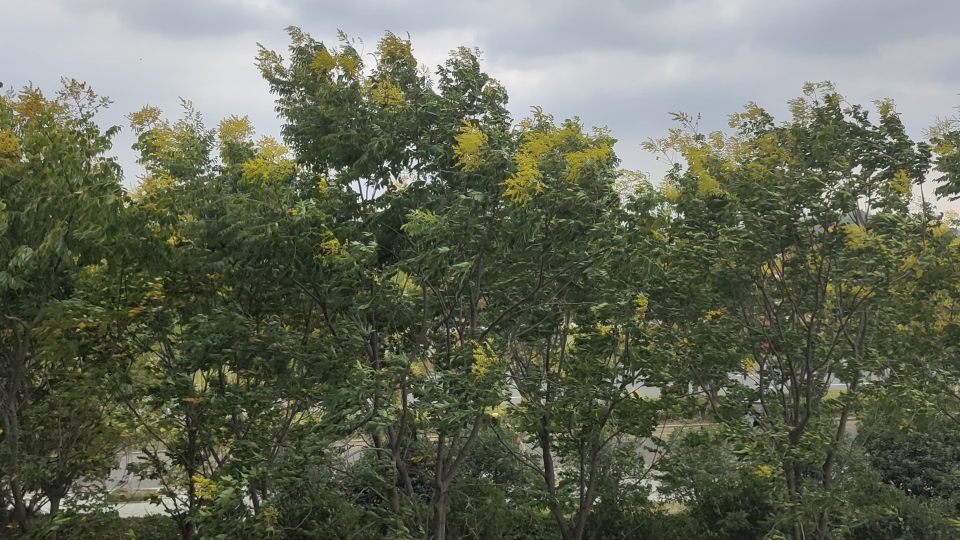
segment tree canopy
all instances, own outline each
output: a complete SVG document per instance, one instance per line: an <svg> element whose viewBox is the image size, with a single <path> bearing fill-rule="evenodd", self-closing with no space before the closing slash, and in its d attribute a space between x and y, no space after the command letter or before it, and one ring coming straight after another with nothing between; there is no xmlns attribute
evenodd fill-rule
<svg viewBox="0 0 960 540"><path fill-rule="evenodd" d="M910 138L892 101L880 100L873 109L847 103L830 83L807 84L782 122L754 103L730 116L729 130L702 134L695 116L676 112L677 127L643 145L672 164L662 181L621 167L613 133L536 108L522 121L510 117L506 88L483 70L479 51L459 47L433 70L417 62L411 41L388 32L367 56L345 35L326 43L292 27L287 56L261 47L255 62L275 98L283 132L261 137L246 116L230 116L211 128L188 100L178 117L148 106L127 115L143 177L128 191L110 145L119 127L102 130L94 120L110 101L72 79L51 99L32 86L0 97L0 526L23 538L85 538L84 534L205 539L692 538L953 538L960 534L956 432L960 424L960 366L957 356L960 242L956 217L937 212L932 200L958 197L960 121L944 119L920 142ZM148 495L163 521L119 523L106 480L124 450L139 456L126 472L158 486Z"/></svg>

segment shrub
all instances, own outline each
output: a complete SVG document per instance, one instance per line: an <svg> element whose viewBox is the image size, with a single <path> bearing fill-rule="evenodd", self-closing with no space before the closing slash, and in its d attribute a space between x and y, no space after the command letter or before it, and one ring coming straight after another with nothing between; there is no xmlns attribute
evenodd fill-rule
<svg viewBox="0 0 960 540"><path fill-rule="evenodd" d="M949 506L912 497L890 486L879 485L870 496L870 506L860 510L861 518L838 529L837 537L842 540L955 540L960 537L960 529L946 518L946 514L949 510Z"/></svg>
<svg viewBox="0 0 960 540"><path fill-rule="evenodd" d="M884 482L894 486L907 494L928 499L952 497L957 491L956 479L960 470L960 426L950 420L941 420L934 425L920 429L898 429L878 423L863 423L858 436L874 467L879 471Z"/></svg>
<svg viewBox="0 0 960 540"><path fill-rule="evenodd" d="M744 540L765 538L771 530L771 524L778 507L777 483L766 474L758 474L758 465L734 455L714 429L705 429L688 433L674 442L668 454L659 465L660 477L660 493L668 499L682 504L690 522L681 526L688 528L689 537L719 539Z"/></svg>
<svg viewBox="0 0 960 540"><path fill-rule="evenodd" d="M114 512L99 512L95 513L83 514L62 513L52 522L40 522L24 540L48 540L50 532L57 531L57 540L176 540L180 538L176 524L169 517L160 515L126 518L121 518Z"/></svg>

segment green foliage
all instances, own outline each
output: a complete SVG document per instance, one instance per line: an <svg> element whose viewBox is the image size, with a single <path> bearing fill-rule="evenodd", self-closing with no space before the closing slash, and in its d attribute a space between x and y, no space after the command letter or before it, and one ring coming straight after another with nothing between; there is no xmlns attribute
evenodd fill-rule
<svg viewBox="0 0 960 540"><path fill-rule="evenodd" d="M151 516L131 518L120 518L114 513L95 513L85 514L65 513L56 519L54 523L39 527L30 535L26 536L23 540L44 540L50 538L50 533L55 532L57 540L177 540L179 535L174 521L165 516Z"/></svg>
<svg viewBox="0 0 960 540"><path fill-rule="evenodd" d="M859 449L854 446L845 451L846 471L840 482L840 497L846 506L842 514L837 517L836 537L841 539L870 540L884 538L923 539L940 539L957 538L959 533L955 520L951 519L956 511L954 505L946 501L938 501L912 496L885 482L880 472L870 466L873 457L861 454Z"/></svg>
<svg viewBox="0 0 960 540"><path fill-rule="evenodd" d="M785 495L775 479L779 473L738 448L719 429L704 429L687 433L670 442L668 455L659 466L660 493L668 499L682 504L696 531L695 538L756 539L766 538L777 529L776 520L779 505Z"/></svg>
<svg viewBox="0 0 960 540"><path fill-rule="evenodd" d="M881 486L873 495L879 500L887 500L887 505L877 516L859 523L841 528L836 537L846 540L883 540L888 539L917 540L944 540L957 538L959 533L956 525L944 517L943 511L926 505L915 499Z"/></svg>
<svg viewBox="0 0 960 540"><path fill-rule="evenodd" d="M647 147L667 155L677 151L684 159L665 178L666 197L674 203L662 253L665 303L656 316L671 326L682 349L671 369L682 392L689 383L707 398L715 420L723 424L736 447L773 471L785 490L782 511L788 514L792 536L799 539L812 531L821 539L829 535L832 511L840 511L830 496L848 423L864 391L896 362L889 334L913 279L922 275L925 262L935 257L923 240L928 214L909 210L909 184L922 181L929 167L930 147L912 142L889 104L880 104L879 121L872 121L864 107L845 104L831 84L807 85L804 96L790 103L794 118L780 124L755 104L730 119L734 133L699 134L694 118L677 114L681 127ZM846 383L849 389L838 399L826 399L831 380ZM755 429L747 428L743 412L754 407L762 419Z"/></svg>
<svg viewBox="0 0 960 540"><path fill-rule="evenodd" d="M117 335L110 326L110 304L86 288L111 282L118 275L111 251L124 200L119 166L107 155L116 127L102 132L92 120L97 111L109 103L80 82L67 80L55 99L48 99L33 86L0 98L0 266L0 436L0 472L5 500L11 507L0 514L0 526L29 530L34 503L27 500L27 493L40 493L52 502L54 511L82 476L94 480L107 474L117 440L111 421L115 404L105 396L104 376L115 347L106 342Z"/></svg>
<svg viewBox="0 0 960 540"><path fill-rule="evenodd" d="M862 421L858 429L858 437L873 466L878 470L884 483L894 486L908 495L923 499L950 498L960 494L960 427L950 419L942 418L903 428L889 425L889 416L870 417L873 421Z"/></svg>
<svg viewBox="0 0 960 540"><path fill-rule="evenodd" d="M960 199L960 118L952 116L940 119L930 130L928 134L936 161L936 169L942 176L936 180L940 185L934 190L937 196L954 200Z"/></svg>
<svg viewBox="0 0 960 540"><path fill-rule="evenodd" d="M368 56L346 35L327 45L292 26L288 59L262 48L256 60L284 121L282 140L257 135L247 116L232 115L211 129L187 100L177 120L150 106L128 116L144 175L134 193L123 193L119 166L108 156L115 128L101 132L92 119L109 101L73 80L52 100L31 86L0 101L0 525L29 537L227 539L664 538L949 538L957 477L955 417L960 373L957 221L911 205L912 190L937 166L941 196L956 196L958 129L951 119L932 129L929 144L911 141L891 101L877 101L877 115L844 101L830 83L807 85L782 124L754 104L730 118L730 132L699 133L696 118L676 113L679 126L646 147L678 161L658 188L642 174L621 169L611 132L535 110L530 118L513 123L504 87L482 70L479 51L459 47L431 73L416 59L411 41L387 32ZM155 499L169 515L130 522L102 512L104 495L94 482L107 474L123 444L147 455L130 469L161 485ZM646 450L659 424L670 420L713 424L662 444L668 455L654 467ZM654 477L669 505L650 500ZM862 436L853 444L847 435L857 414ZM643 386L661 388L658 400L641 396ZM847 383L847 391L829 393L833 381Z"/></svg>

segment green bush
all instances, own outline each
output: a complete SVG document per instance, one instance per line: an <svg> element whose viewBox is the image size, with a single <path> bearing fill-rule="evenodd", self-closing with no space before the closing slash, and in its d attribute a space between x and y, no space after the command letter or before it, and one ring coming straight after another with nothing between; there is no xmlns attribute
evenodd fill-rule
<svg viewBox="0 0 960 540"><path fill-rule="evenodd" d="M894 486L910 495L928 499L947 498L957 494L957 478L960 473L960 426L949 420L941 420L922 429L898 429L876 422L862 423L858 437L873 465L880 473L884 482Z"/></svg>
<svg viewBox="0 0 960 540"><path fill-rule="evenodd" d="M915 497L884 481L882 474L871 463L871 458L855 440L843 446L838 456L836 480L829 496L839 503L831 516L835 540L882 540L891 539L914 540L943 540L960 538L960 531L947 519L953 515L951 501Z"/></svg>
<svg viewBox="0 0 960 540"><path fill-rule="evenodd" d="M861 517L839 529L837 536L840 540L955 540L960 538L960 529L948 520L946 516L950 509L948 505L926 502L889 486L879 485L870 496L871 506L860 511Z"/></svg>
<svg viewBox="0 0 960 540"><path fill-rule="evenodd" d="M450 511L448 517L448 538L485 538L505 540L550 539L556 538L557 530L555 520L541 504L539 487L542 479L533 475L532 471L517 461L503 445L514 445L518 434L502 426L497 429L486 429L481 431L476 445L463 464L460 474L452 487Z"/></svg>
<svg viewBox="0 0 960 540"><path fill-rule="evenodd" d="M668 499L683 504L689 523L677 525L685 529L686 538L699 538L745 540L766 538L770 531L779 505L778 482L765 474L758 474L758 466L746 459L735 457L715 429L704 429L687 433L673 443L669 453L658 466L661 484L660 493Z"/></svg>
<svg viewBox="0 0 960 540"><path fill-rule="evenodd" d="M114 512L101 512L99 513L80 514L62 513L53 521L39 521L31 533L22 540L48 540L50 532L57 531L57 540L179 540L180 537L175 523L169 517L160 515L126 518L121 518Z"/></svg>

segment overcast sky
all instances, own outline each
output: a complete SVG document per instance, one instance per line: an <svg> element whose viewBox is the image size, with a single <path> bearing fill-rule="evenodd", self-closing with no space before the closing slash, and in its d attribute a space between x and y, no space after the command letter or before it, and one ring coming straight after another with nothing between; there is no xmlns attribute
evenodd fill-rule
<svg viewBox="0 0 960 540"><path fill-rule="evenodd" d="M867 104L879 98L893 98L912 135L917 137L940 116L955 114L960 101L960 0L473 0L468 2L419 0L0 0L0 47L6 52L0 64L0 79L7 88L33 83L52 92L63 75L85 81L116 102L100 121L105 124L124 124L124 115L149 103L177 116L180 97L192 100L211 127L230 114L249 115L262 135L280 133L271 95L253 64L258 42L281 52L288 45L284 28L295 24L322 41L335 42L337 28L364 41L370 50L386 30L411 36L416 56L431 67L443 61L448 51L462 44L482 49L486 71L506 85L515 119L521 119L534 104L562 119L578 114L588 125L608 125L620 142L616 148L625 166L659 175L662 168L639 147L645 139L662 135L670 125L668 111L702 112L704 128L723 127L727 116L752 100L783 118L788 100L798 95L805 81L831 80L849 101ZM116 151L132 183L139 172L129 149L132 139L128 131L117 139Z"/></svg>

